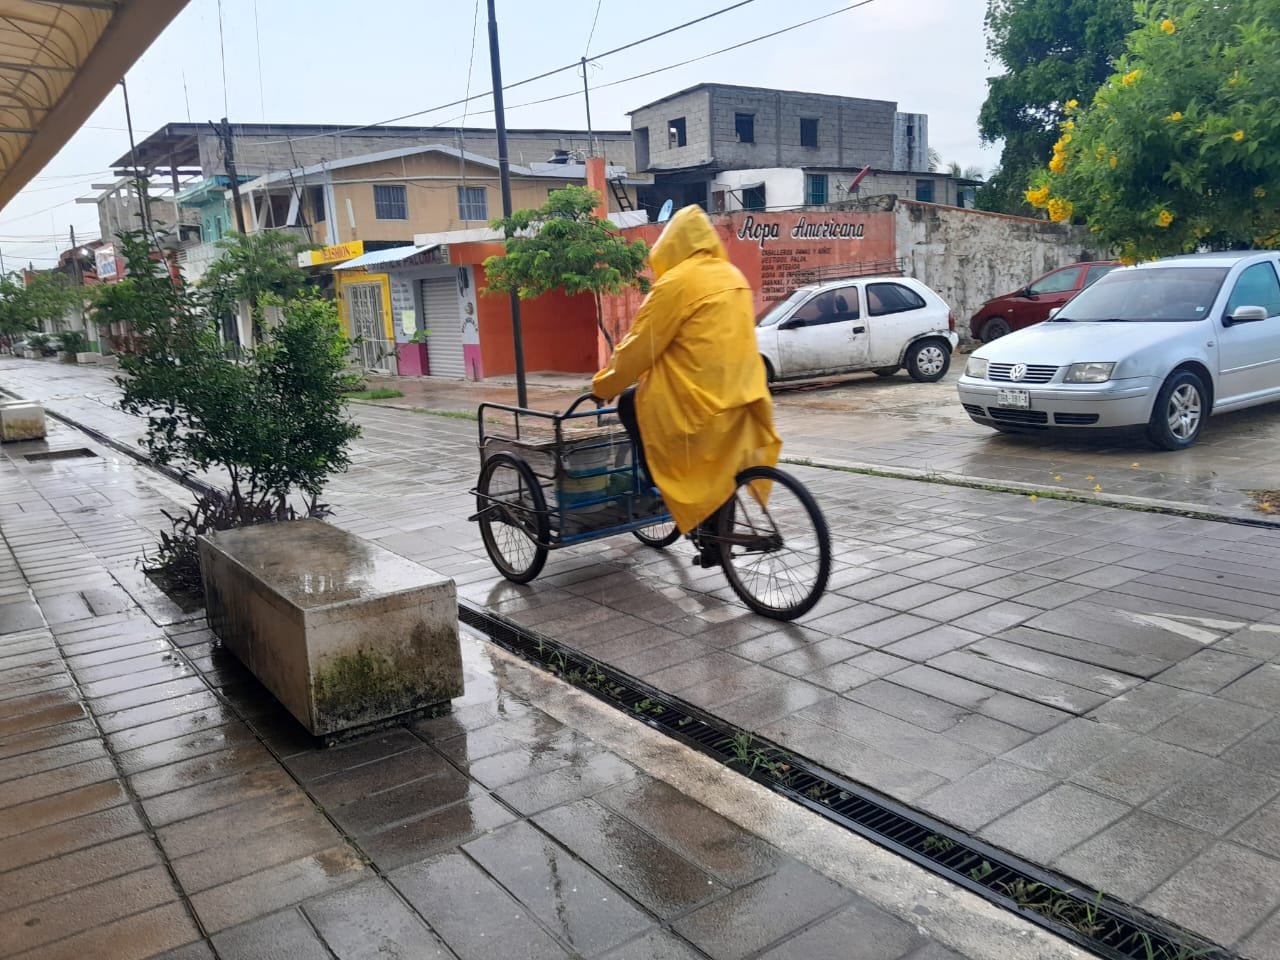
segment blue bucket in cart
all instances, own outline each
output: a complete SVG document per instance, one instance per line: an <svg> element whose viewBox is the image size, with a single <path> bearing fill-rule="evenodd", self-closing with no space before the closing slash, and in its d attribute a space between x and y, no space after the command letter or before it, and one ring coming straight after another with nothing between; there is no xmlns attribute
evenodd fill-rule
<svg viewBox="0 0 1280 960"><path fill-rule="evenodd" d="M560 506L580 512L591 512L606 507L614 455L614 446L607 441L570 450L564 457L564 468L557 482L557 494Z"/></svg>

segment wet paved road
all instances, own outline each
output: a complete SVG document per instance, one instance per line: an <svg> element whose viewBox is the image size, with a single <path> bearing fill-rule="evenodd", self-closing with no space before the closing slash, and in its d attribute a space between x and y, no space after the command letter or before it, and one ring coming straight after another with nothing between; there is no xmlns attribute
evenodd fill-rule
<svg viewBox="0 0 1280 960"><path fill-rule="evenodd" d="M947 960L1033 956L1069 960L1081 953L832 826L474 638L464 637L466 691L449 714L320 751L191 615L180 612L137 577L131 562L183 491L89 443L99 455L32 463L23 458L45 444L6 446L0 464L0 956L26 958L372 958L762 958L859 956L874 960ZM53 430L52 449L82 448L85 439L67 428Z"/></svg>
<svg viewBox="0 0 1280 960"><path fill-rule="evenodd" d="M1262 960L1277 956L1280 924L1280 716L1280 535L1275 531L813 469L798 470L822 501L838 543L831 595L800 624L783 627L748 614L734 602L718 573L692 568L683 544L664 556L622 539L555 554L542 578L525 588L497 579L466 516L476 468L473 422L361 406L356 415L365 428L353 469L329 490L338 523L457 578L460 592L843 773L1027 857L1142 906ZM138 431L103 404L74 397L53 404L125 437Z"/></svg>

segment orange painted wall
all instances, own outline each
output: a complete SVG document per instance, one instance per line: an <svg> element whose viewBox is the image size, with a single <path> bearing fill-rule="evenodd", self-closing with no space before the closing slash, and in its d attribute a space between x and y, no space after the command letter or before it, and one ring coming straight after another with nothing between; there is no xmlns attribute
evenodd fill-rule
<svg viewBox="0 0 1280 960"><path fill-rule="evenodd" d="M589 296L568 297L558 292L553 292L531 300L521 301L521 325L526 372L594 373L597 368L595 355L596 331L594 299ZM477 265L475 269L479 334L484 376L507 375L515 371L510 302L508 294L485 294L484 266Z"/></svg>

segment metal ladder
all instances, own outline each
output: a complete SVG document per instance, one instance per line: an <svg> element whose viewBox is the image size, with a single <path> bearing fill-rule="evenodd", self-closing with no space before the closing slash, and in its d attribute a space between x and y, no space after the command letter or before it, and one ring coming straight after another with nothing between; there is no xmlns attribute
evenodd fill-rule
<svg viewBox="0 0 1280 960"><path fill-rule="evenodd" d="M613 196L618 205L619 211L633 211L635 207L630 198L626 189L624 177L620 176L609 179L609 181Z"/></svg>

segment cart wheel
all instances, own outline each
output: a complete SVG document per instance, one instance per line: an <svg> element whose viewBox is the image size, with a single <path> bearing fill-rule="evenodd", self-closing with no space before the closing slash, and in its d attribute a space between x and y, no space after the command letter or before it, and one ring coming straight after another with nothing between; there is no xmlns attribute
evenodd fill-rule
<svg viewBox="0 0 1280 960"><path fill-rule="evenodd" d="M680 532L673 519L667 519L633 531L633 535L644 545L657 549L663 549L672 544L680 537Z"/></svg>
<svg viewBox="0 0 1280 960"><path fill-rule="evenodd" d="M738 473L735 493L717 514L717 532L721 561L727 578L735 593L754 611L772 619L791 620L811 610L825 591L831 567L831 551L828 527L815 500L801 482L789 474L771 467L753 467ZM769 482L767 504L762 504L752 485L759 481Z"/></svg>
<svg viewBox="0 0 1280 960"><path fill-rule="evenodd" d="M490 559L505 578L517 583L528 583L540 573L548 556L549 523L542 489L527 463L507 452L497 452L485 460L477 485L477 509L482 539Z"/></svg>

